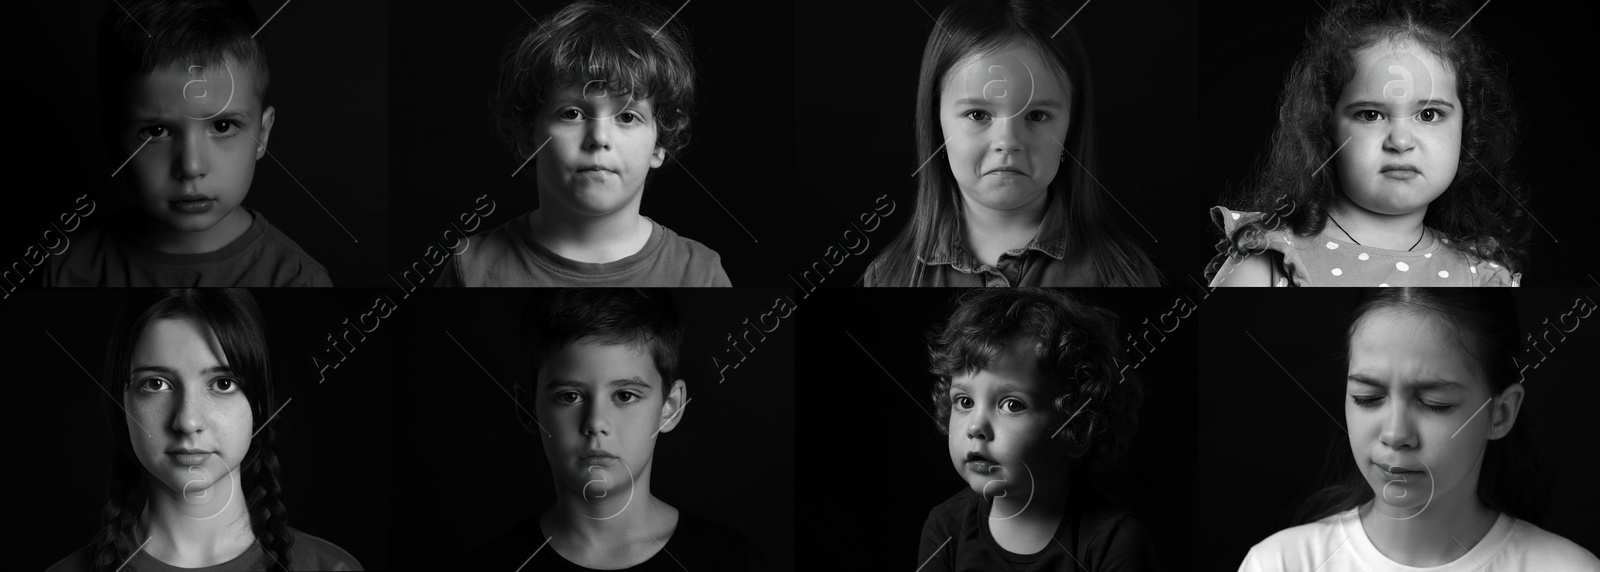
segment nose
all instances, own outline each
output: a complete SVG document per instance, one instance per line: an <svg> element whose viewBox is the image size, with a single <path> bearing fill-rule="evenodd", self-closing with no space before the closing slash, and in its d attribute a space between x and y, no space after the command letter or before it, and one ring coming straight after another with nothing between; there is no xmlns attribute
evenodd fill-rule
<svg viewBox="0 0 1600 572"><path fill-rule="evenodd" d="M977 408L968 419L968 425L966 430L966 434L969 439L988 440L992 439L993 432L989 422L988 417L981 408Z"/></svg>
<svg viewBox="0 0 1600 572"><path fill-rule="evenodd" d="M581 427L582 433L586 436L608 436L610 433L610 423L606 417L600 409L600 405L591 402L584 410L584 415L581 421Z"/></svg>
<svg viewBox="0 0 1600 572"><path fill-rule="evenodd" d="M209 172L209 161L208 154L205 148L205 139L206 135L202 132L194 132L176 138L173 159L175 161L174 176L181 180L186 180L204 177Z"/></svg>
<svg viewBox="0 0 1600 572"><path fill-rule="evenodd" d="M1389 413L1382 428L1380 438L1383 444L1395 450L1413 449L1417 447L1417 433L1411 419L1409 408L1401 404L1396 403L1389 408Z"/></svg>
<svg viewBox="0 0 1600 572"><path fill-rule="evenodd" d="M193 434L203 432L206 428L210 404L203 392L195 392L180 390L177 408L173 413L172 422L172 429L185 434Z"/></svg>
<svg viewBox="0 0 1600 572"><path fill-rule="evenodd" d="M612 120L605 118L596 118L590 117L585 123L585 139L583 145L585 151L592 152L611 149L612 125Z"/></svg>
<svg viewBox="0 0 1600 572"><path fill-rule="evenodd" d="M1022 148L1016 129L1019 129L1022 122L1018 121L1019 117L996 119L992 130L993 136L990 146L992 152L1002 156L1020 152Z"/></svg>
<svg viewBox="0 0 1600 572"><path fill-rule="evenodd" d="M1384 141L1384 149L1389 152L1402 153L1415 148L1415 141L1411 132L1413 127L1409 119L1397 119L1389 122L1390 127L1388 135Z"/></svg>

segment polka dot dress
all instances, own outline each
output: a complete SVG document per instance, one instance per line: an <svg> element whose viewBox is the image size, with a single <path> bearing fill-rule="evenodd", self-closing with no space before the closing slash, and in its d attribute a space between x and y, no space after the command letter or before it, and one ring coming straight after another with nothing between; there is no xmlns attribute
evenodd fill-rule
<svg viewBox="0 0 1600 572"><path fill-rule="evenodd" d="M1282 255L1282 267L1277 270L1274 286L1378 286L1382 287L1423 286L1519 286L1521 277L1502 264L1476 256L1469 250L1464 250L1444 239L1432 241L1415 251L1388 250L1359 245L1347 240L1326 235L1307 237L1297 235L1286 228L1264 231L1255 237L1256 247L1276 251ZM1241 226L1264 220L1262 213L1236 212L1219 206L1212 209L1213 220L1230 236ZM1236 257L1223 261L1214 284L1220 283L1240 261Z"/></svg>

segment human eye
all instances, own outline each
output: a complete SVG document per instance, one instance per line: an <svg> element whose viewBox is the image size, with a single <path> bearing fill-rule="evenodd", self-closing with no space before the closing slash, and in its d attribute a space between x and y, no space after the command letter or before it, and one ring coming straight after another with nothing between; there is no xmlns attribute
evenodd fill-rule
<svg viewBox="0 0 1600 572"><path fill-rule="evenodd" d="M236 135L240 132L241 127L237 121L231 120L221 120L213 123L213 127L217 133L225 137L230 137Z"/></svg>
<svg viewBox="0 0 1600 572"><path fill-rule="evenodd" d="M573 107L569 107L559 110L557 113L557 118L566 121L574 121L582 119L583 115L582 111Z"/></svg>
<svg viewBox="0 0 1600 572"><path fill-rule="evenodd" d="M557 403L568 405L574 404L581 401L581 396L578 392L572 391L557 393L554 398Z"/></svg>
<svg viewBox="0 0 1600 572"><path fill-rule="evenodd" d="M220 378L212 382L212 386L216 389L218 393L227 394L232 394L240 391L240 384L235 380L231 378Z"/></svg>
<svg viewBox="0 0 1600 572"><path fill-rule="evenodd" d="M1430 403L1426 400L1418 399L1418 403L1427 409L1437 413L1444 413L1449 411L1456 406L1452 404L1438 404Z"/></svg>
<svg viewBox="0 0 1600 572"><path fill-rule="evenodd" d="M146 126L135 133L145 139L153 139L162 138L170 134L170 129L159 125Z"/></svg>
<svg viewBox="0 0 1600 572"><path fill-rule="evenodd" d="M1436 123L1442 121L1446 114L1440 110L1432 108L1421 110L1417 115L1417 117L1426 123Z"/></svg>
<svg viewBox="0 0 1600 572"><path fill-rule="evenodd" d="M1036 110L1029 113L1029 119L1039 122L1043 122L1048 121L1054 117L1050 113L1040 110Z"/></svg>
<svg viewBox="0 0 1600 572"><path fill-rule="evenodd" d="M1385 397L1381 395L1351 395L1352 399L1357 406L1365 408L1371 408L1376 406L1378 402L1382 400Z"/></svg>
<svg viewBox="0 0 1600 572"><path fill-rule="evenodd" d="M631 404L643 399L643 395L632 391L620 391L615 394L616 399L623 404Z"/></svg>
<svg viewBox="0 0 1600 572"><path fill-rule="evenodd" d="M971 110L962 114L962 116L976 121L985 121L989 119L989 114L986 110Z"/></svg>
<svg viewBox="0 0 1600 572"><path fill-rule="evenodd" d="M621 119L623 124L638 124L643 122L643 118L639 113L632 111L624 111L617 116Z"/></svg>
<svg viewBox="0 0 1600 572"><path fill-rule="evenodd" d="M973 405L972 399L966 395L957 395L952 400L952 402L958 410L970 410Z"/></svg>
<svg viewBox="0 0 1600 572"><path fill-rule="evenodd" d="M1020 413L1028 409L1027 404L1020 399L1013 397L1009 397L1002 400L1000 404L1001 410L1010 413Z"/></svg>
<svg viewBox="0 0 1600 572"><path fill-rule="evenodd" d="M170 382L160 377L150 377L139 380L135 382L136 388L145 393L151 393L165 391L167 387L170 387Z"/></svg>
<svg viewBox="0 0 1600 572"><path fill-rule="evenodd" d="M1377 111L1368 109L1366 110L1361 110L1356 112L1354 116L1359 121L1370 122L1379 120L1383 115Z"/></svg>

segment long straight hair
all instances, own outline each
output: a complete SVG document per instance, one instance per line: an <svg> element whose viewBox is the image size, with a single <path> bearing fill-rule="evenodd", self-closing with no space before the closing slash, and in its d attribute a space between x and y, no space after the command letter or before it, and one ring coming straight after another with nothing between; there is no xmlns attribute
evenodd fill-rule
<svg viewBox="0 0 1600 572"><path fill-rule="evenodd" d="M885 285L915 285L925 258L938 246L956 238L956 225L962 206L959 187L947 163L932 157L944 146L938 116L943 79L953 66L972 55L998 49L1013 40L1022 40L1038 50L1042 58L1069 79L1071 104L1069 128L1064 145L1081 168L1060 171L1048 187L1051 201L1066 201L1064 222L1078 245L1087 248L1101 286L1156 286L1144 282L1142 276L1154 268L1148 258L1118 225L1091 176L1096 166L1093 121L1092 81L1087 56L1075 29L1069 24L1058 33L1056 29L1071 18L1058 4L1036 0L987 1L961 0L947 7L938 19L923 52L916 103L915 126L917 158L929 161L917 173L917 198L912 220L876 259Z"/></svg>
<svg viewBox="0 0 1600 572"><path fill-rule="evenodd" d="M279 475L281 469L275 452L276 432L282 424L265 424L275 406L269 354L260 309L248 292L242 289L164 289L139 293L124 307L111 333L104 374L108 397L102 398L104 414L112 435L114 454L101 527L87 550L94 570L112 572L139 549L134 530L147 499L142 484L147 472L134 453L126 421L123 402L129 376L133 349L148 325L160 319L192 319L206 326L216 337L252 410L255 435L239 468L252 531L264 549L269 569L289 571L292 543Z"/></svg>
<svg viewBox="0 0 1600 572"><path fill-rule="evenodd" d="M1504 290L1448 288L1388 288L1365 290L1345 330L1345 352L1347 364L1350 338L1365 316L1377 310L1396 309L1444 322L1475 361L1492 397L1520 381L1520 371L1514 360L1520 351L1522 337L1512 296ZM1488 441L1477 481L1477 496L1486 506L1540 526L1548 497L1536 448L1538 438L1536 416L1531 414L1529 401L1524 399L1512 430L1502 438ZM1373 490L1359 472L1347 443L1340 454L1335 446L1329 453L1330 473L1338 476L1302 504L1295 522L1308 523L1354 508L1374 498Z"/></svg>

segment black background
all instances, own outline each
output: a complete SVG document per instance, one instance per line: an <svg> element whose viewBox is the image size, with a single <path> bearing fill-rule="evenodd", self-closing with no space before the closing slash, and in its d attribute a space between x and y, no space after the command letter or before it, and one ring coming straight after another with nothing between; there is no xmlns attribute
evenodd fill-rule
<svg viewBox="0 0 1600 572"><path fill-rule="evenodd" d="M834 1L795 3L795 181L792 188L802 240L800 257L787 270L797 275L822 256L861 213L872 211L874 199L887 193L898 208L870 235L871 250L848 260L824 284L849 287L865 270L867 263L909 222L915 203L915 179L910 176L927 157L915 157L914 110L922 50L936 18L948 3L939 1L865 3ZM1073 23L1082 35L1094 79L1099 165L1093 176L1105 187L1086 190L1112 193L1106 207L1123 229L1152 259L1167 285L1186 286L1185 273L1201 274L1186 244L1196 236L1184 223L1198 207L1193 189L1199 161L1196 151L1198 102L1197 7L1194 3L1145 0L1087 4L1071 0L1064 3Z"/></svg>
<svg viewBox="0 0 1600 572"><path fill-rule="evenodd" d="M394 394L395 408L391 447L396 523L391 533L409 565L422 569L446 568L524 519L539 515L553 503L554 487L548 462L537 438L525 430L516 417L516 404L506 392L527 370L527 354L518 344L520 313L531 294L522 289L429 289L402 302L391 376L414 383ZM652 474L652 493L676 507L738 529L760 547L774 570L793 570L795 547L794 356L794 313L751 352L739 368L728 368L721 377L712 365L712 357L738 362L738 354L727 350L726 336L742 337L744 318L754 323L780 296L793 296L788 288L741 288L736 290L682 289L673 291L687 329L678 370L691 398L676 428L658 437Z"/></svg>
<svg viewBox="0 0 1600 572"><path fill-rule="evenodd" d="M793 266L792 228L786 182L792 179L789 136L775 124L792 105L793 80L783 64L789 62L793 42L774 3L689 3L672 19L689 27L698 72L691 140L680 161L656 172L645 190L640 213L720 254L722 265L734 286L791 286L783 274ZM533 16L544 22L561 3L526 1L512 2L396 6L391 18L395 72L392 83L394 136L391 141L397 171L392 217L395 239L389 260L392 268L401 268L418 259L459 212L470 209L474 198L487 193L498 206L479 232L497 227L535 208L538 200L532 164L511 178L521 164L491 132L487 99L495 88L501 50L514 28ZM680 2L657 2L666 10L674 10ZM718 25L730 21L742 22L738 26Z"/></svg>
<svg viewBox="0 0 1600 572"><path fill-rule="evenodd" d="M1207 515L1207 525L1199 528L1199 561L1235 567L1254 544L1291 525L1294 509L1322 485L1329 466L1329 452L1343 447L1343 459L1349 459L1349 440L1344 431L1343 353L1345 323L1357 300L1354 288L1257 292L1222 289L1203 300L1200 349L1201 395L1198 403L1200 464L1201 514ZM1600 335L1581 322L1563 343L1552 333L1556 348L1542 364L1533 350L1525 350L1523 363L1541 363L1525 372L1526 396L1519 417L1537 416L1542 459L1551 490L1544 528L1594 552L1600 548L1600 528L1595 525L1594 509L1600 502L1593 476L1600 470L1592 451L1600 450L1600 436L1594 429L1592 405L1600 395L1592 381L1600 359L1593 350ZM1517 291L1519 318L1524 334L1540 332L1542 319L1554 324L1583 295L1594 305L1594 289L1549 289Z"/></svg>
<svg viewBox="0 0 1600 572"><path fill-rule="evenodd" d="M373 335L320 385L311 357L321 354L326 335L338 332L340 319L353 319L370 306L377 290L345 289L330 291L252 289L264 314L280 410L270 422L279 433L278 451L291 527L337 544L370 570L390 567L388 524L392 514L389 482L391 454L382 447L392 412L385 364L391 362L383 336ZM0 314L9 333L3 354L14 378L7 423L46 468L25 469L8 461L8 470L41 471L42 481L29 477L8 499L8 516L26 530L28 549L17 554L16 569L40 570L86 545L98 530L113 451L100 403L105 396L97 382L116 391L102 376L108 331L128 291L101 289L19 291L0 306Z"/></svg>
<svg viewBox="0 0 1600 572"><path fill-rule="evenodd" d="M389 42L386 4L378 2L292 3L258 0L250 2L263 26L271 78L267 100L277 114L266 155L259 160L245 205L258 211L326 268L335 286L385 285L383 262L387 243L389 89L387 57ZM4 157L8 177L6 207L0 210L0 245L6 261L22 256L60 212L70 210L75 198L86 193L99 206L84 224L96 225L120 209L133 206L125 172L109 177L127 157L110 157L102 135L95 69L98 22L106 10L119 10L113 1L22 3L9 7L7 42L14 42L7 93L14 121L22 122ZM37 272L23 284L38 285Z"/></svg>
<svg viewBox="0 0 1600 572"><path fill-rule="evenodd" d="M1574 113L1570 93L1593 84L1591 69L1583 67L1600 49L1591 25L1597 18L1594 3L1562 0L1536 3L1488 3L1470 23L1509 63L1510 85L1520 106L1522 125L1515 163L1532 198L1525 204L1543 228L1534 228L1532 271L1525 273L1522 286L1593 286L1586 274L1593 274L1597 242L1590 228L1594 181L1582 171L1600 149L1593 135L1599 127L1595 113ZM1202 207L1184 219L1197 238L1191 265L1197 274L1216 253L1214 245L1221 236L1205 209L1220 203L1219 193L1238 188L1256 157L1264 155L1274 125L1283 81L1305 40L1304 30L1325 14L1316 2L1211 2L1202 13L1199 47L1208 72L1199 88L1201 171L1194 187L1199 189Z"/></svg>
<svg viewBox="0 0 1600 572"><path fill-rule="evenodd" d="M825 288L800 301L803 311L817 315L807 320L801 342L804 368L798 374L816 386L797 397L809 413L801 456L812 461L801 473L807 484L800 492L800 542L810 569L849 561L853 569L914 569L921 528L930 510L968 485L952 469L945 438L932 420L931 375L927 373L925 333L945 320L960 289L836 290ZM1197 481L1194 434L1196 381L1195 351L1200 309L1184 321L1163 341L1154 333L1149 338L1156 348L1135 371L1144 384L1145 402L1140 409L1138 434L1131 440L1129 450L1113 471L1091 479L1106 496L1133 512L1147 528L1163 569L1185 569L1196 551ZM1074 290L1083 299L1116 312L1126 330L1137 335L1144 319L1154 323L1179 300L1198 300L1199 290L1162 289ZM1124 363L1138 362L1141 356L1130 349Z"/></svg>

